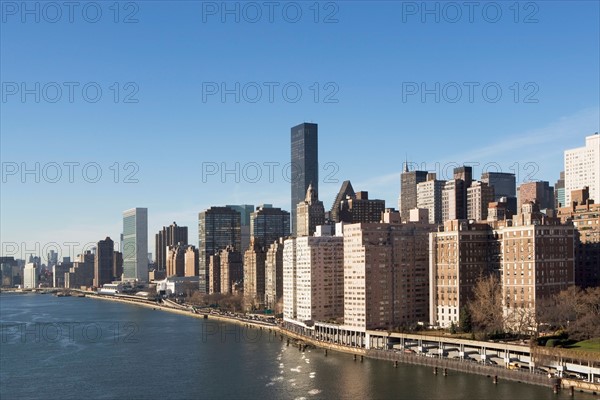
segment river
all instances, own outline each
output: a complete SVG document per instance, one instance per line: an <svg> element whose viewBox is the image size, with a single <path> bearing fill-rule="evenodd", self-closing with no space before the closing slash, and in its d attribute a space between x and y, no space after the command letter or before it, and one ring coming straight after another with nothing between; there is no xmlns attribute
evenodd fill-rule
<svg viewBox="0 0 600 400"><path fill-rule="evenodd" d="M48 398L65 399L261 399L497 399L502 400L571 399L565 391L556 396L549 388L504 381L494 384L490 378L449 371L449 376L433 375L431 368L399 364L397 369L389 362L374 360L354 361L351 355L312 349L302 352L264 330L250 329L239 325L200 319L139 306L93 299L34 294L0 294L0 398L4 400ZM595 399L590 395L576 393L576 399Z"/></svg>

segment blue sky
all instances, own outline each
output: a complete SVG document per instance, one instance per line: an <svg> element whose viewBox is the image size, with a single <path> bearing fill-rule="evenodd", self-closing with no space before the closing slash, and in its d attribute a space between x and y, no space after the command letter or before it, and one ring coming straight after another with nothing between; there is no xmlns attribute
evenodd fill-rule
<svg viewBox="0 0 600 400"><path fill-rule="evenodd" d="M16 242L18 255L56 241L63 248L65 242L89 243L120 234L122 211L132 207L149 207L150 248L154 248L153 233L173 221L189 227L191 243L197 242L197 213L211 205L272 203L289 211L290 186L283 172L289 160L289 127L305 121L319 123L320 196L328 209L342 181L350 178L356 190L368 190L371 197L385 199L388 206L397 207L399 176L404 159L431 170L450 171L454 164L473 163L477 178L483 169L517 172L519 183L531 178L555 182L562 168L563 149L583 146L585 137L599 130L599 2L477 2L471 15L463 2L427 2L428 14L420 2L278 2L271 17L264 3L161 1L121 2L117 16L112 2L78 2L70 20L69 10L63 6L59 13L47 3L27 3L34 13L23 14L23 2L3 2L0 31L2 96L0 117L2 173L0 240L7 255L6 246ZM215 165L233 170L239 162L239 177L202 174ZM39 183L35 173L21 176L22 168L34 169L39 162ZM257 164L263 174L254 180ZM269 165L273 165L273 179L269 180ZM221 86L230 91L222 98ZM75 174L69 179L69 164Z"/></svg>

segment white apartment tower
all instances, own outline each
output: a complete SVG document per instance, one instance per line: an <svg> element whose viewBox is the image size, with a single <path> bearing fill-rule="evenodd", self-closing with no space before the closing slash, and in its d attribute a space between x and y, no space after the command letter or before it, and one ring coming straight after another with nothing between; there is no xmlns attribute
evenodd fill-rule
<svg viewBox="0 0 600 400"><path fill-rule="evenodd" d="M298 322L306 324L318 321L329 322L343 316L344 294L344 253L343 246L344 238L340 235L333 236L322 234L319 228L314 236L306 236L286 240L284 244L283 269L284 304L284 320Z"/></svg>
<svg viewBox="0 0 600 400"><path fill-rule="evenodd" d="M600 135L598 133L586 137L586 143L584 147L567 150L564 152L565 184L565 206L570 206L571 202L571 191L582 189L587 186L589 189L589 197L596 203L600 203Z"/></svg>

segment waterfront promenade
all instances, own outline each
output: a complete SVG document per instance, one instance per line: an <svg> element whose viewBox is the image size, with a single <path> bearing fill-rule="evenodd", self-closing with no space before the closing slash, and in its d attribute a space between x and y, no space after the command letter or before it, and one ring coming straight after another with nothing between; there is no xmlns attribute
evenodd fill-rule
<svg viewBox="0 0 600 400"><path fill-rule="evenodd" d="M539 364L536 368L522 369L509 369L502 365L490 364L476 361L470 357L455 359L442 356L443 350L437 357L427 356L423 353L419 354L417 348L425 348L451 346L470 349L475 352L486 354L492 349L511 350L513 355L519 353L521 361L531 360L531 352L529 346L522 346L434 336L409 334L385 334L395 343L402 343L405 351L384 348L377 336L377 332L369 332L373 339L372 343L380 343L379 348L369 348L344 345L308 336L279 325L252 319L200 311L190 306L182 305L169 301L162 304L134 296L124 297L117 297L86 292L87 297L100 300L127 303L197 318L214 320L226 323L232 323L267 332L287 341L288 345L297 346L300 352L310 345L323 350L323 356L326 356L328 351L335 351L353 354L357 363L365 357L389 361L392 368L400 363L432 367L432 374L447 374L451 371L455 371L486 376L496 383L500 379L520 382L548 387L556 392L561 389L573 392L578 391L600 394L600 384L573 379L562 379L549 375L539 367L547 369L552 365L556 367L556 363L546 361L547 366ZM594 362L582 360L581 367L598 369L599 359ZM410 352L411 347L416 349Z"/></svg>

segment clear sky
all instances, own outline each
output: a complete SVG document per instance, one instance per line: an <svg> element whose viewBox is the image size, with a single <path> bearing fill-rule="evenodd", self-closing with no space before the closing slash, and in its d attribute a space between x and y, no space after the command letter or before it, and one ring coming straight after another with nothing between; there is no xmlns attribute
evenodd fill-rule
<svg viewBox="0 0 600 400"><path fill-rule="evenodd" d="M290 210L289 159L290 127L305 121L319 123L320 197L328 209L343 180L351 179L355 190L368 190L371 197L385 199L388 206L397 207L399 175L405 160L443 175L457 164L472 163L478 179L483 169L516 172L519 183L529 179L555 182L562 168L563 150L584 145L585 137L599 130L599 2L595 1L483 2L263 2L140 1L134 2L76 2L71 9L62 2L1 2L1 146L2 174L0 239L4 255L21 255L55 242L63 248L61 256L70 254L67 242L90 243L110 236L117 241L122 228L122 210L134 207L149 207L149 247L153 252L155 232L174 221L189 228L190 243L197 243L197 212L213 205L269 203ZM232 172L222 177L223 166Z"/></svg>

